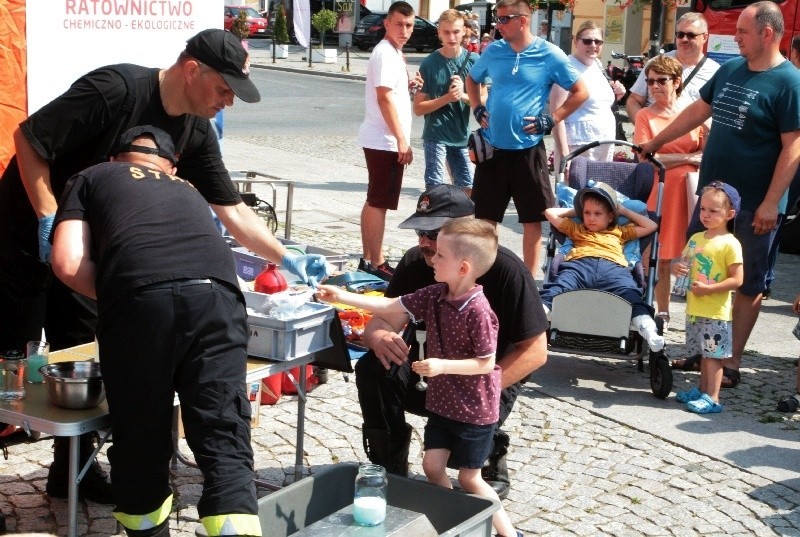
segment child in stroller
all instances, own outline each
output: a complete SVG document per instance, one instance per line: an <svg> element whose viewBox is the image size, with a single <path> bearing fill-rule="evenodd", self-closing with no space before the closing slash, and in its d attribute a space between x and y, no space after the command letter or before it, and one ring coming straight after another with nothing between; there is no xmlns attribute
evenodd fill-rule
<svg viewBox="0 0 800 537"><path fill-rule="evenodd" d="M549 315L553 297L563 292L581 289L592 289L605 291L621 297L632 305L631 325L643 337L651 351L658 352L664 347L664 338L660 335L639 287L632 276L623 252L623 243L654 233L657 229L657 224L648 218L622 206L617 200L617 193L609 186L602 182L579 190L575 196L574 208L550 208L545 211L545 216L553 226L572 240L575 245L560 265L555 280L545 285L541 295L542 301ZM617 216L626 216L631 222L624 225L617 225ZM571 218L577 215L583 218L583 223L572 222Z"/></svg>

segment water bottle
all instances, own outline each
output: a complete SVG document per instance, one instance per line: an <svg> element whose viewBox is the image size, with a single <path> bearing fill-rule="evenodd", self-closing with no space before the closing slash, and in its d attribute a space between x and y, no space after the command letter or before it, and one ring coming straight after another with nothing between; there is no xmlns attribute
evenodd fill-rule
<svg viewBox="0 0 800 537"><path fill-rule="evenodd" d="M691 270L695 252L695 241L690 241L680 260L680 263L686 266L689 270L686 275L677 276L671 293L676 296L685 297L691 285Z"/></svg>
<svg viewBox="0 0 800 537"><path fill-rule="evenodd" d="M386 515L386 502L388 481L386 475L386 471L381 465L367 464L360 464L355 481L355 489L353 511L353 516L356 523L362 526L377 526L384 522Z"/></svg>

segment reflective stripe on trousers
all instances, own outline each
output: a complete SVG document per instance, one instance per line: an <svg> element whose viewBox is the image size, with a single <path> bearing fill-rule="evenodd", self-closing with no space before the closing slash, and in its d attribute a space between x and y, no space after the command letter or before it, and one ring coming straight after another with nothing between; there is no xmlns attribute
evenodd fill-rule
<svg viewBox="0 0 800 537"><path fill-rule="evenodd" d="M160 507L149 513L141 515L134 515L116 511L113 512L113 516L127 529L134 530L145 530L154 528L164 522L168 517L170 513L173 500L173 495L170 494Z"/></svg>
<svg viewBox="0 0 800 537"><path fill-rule="evenodd" d="M201 521L209 537L226 536L262 536L259 517L257 515L241 514L228 514L203 517Z"/></svg>

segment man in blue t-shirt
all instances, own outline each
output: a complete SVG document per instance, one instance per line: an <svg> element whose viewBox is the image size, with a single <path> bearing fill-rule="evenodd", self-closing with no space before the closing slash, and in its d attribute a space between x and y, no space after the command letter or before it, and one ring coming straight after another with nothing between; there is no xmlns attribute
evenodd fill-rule
<svg viewBox="0 0 800 537"><path fill-rule="evenodd" d="M726 361L722 387L735 387L740 379L739 370L743 351L758 316L769 268L768 252L786 208L787 190L797 170L800 157L800 75L795 67L781 55L779 47L784 28L782 13L775 3L762 0L746 8L738 18L736 40L742 57L727 61L700 91L700 99L689 106L664 130L652 140L642 145L642 154L653 153L666 143L698 126L711 116L713 121L701 164L698 192L711 181L720 180L734 186L742 196L741 211L736 214L734 233L742 245L744 264L744 283L735 295L733 306L733 357ZM689 228L689 235L700 230L698 205Z"/></svg>
<svg viewBox="0 0 800 537"><path fill-rule="evenodd" d="M475 216L495 222L502 222L509 201L513 198L523 229L523 261L535 277L539 269L541 230L544 210L554 205L554 197L551 186L543 139L556 121L561 121L577 109L588 96L588 89L565 55L558 47L532 34L530 29L531 7L526 0L500 0L496 6L496 23L504 37L486 48L467 78L467 89L474 116L484 130L485 136L494 149L494 156L476 165L472 197L475 202ZM552 115L546 114L544 109L553 83L570 92L567 99ZM492 85L487 100L480 94L480 86L490 78Z"/></svg>

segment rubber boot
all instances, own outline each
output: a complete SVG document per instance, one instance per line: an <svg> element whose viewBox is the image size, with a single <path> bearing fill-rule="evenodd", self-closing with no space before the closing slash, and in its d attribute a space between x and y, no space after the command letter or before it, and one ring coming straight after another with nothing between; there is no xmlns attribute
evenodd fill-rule
<svg viewBox="0 0 800 537"><path fill-rule="evenodd" d="M54 460L49 469L45 492L50 496L56 498L67 498L68 494L69 468L69 437L54 437ZM89 500L102 504L113 504L110 480L95 459L81 481L78 488L80 498ZM95 433L84 433L80 438L79 470L84 465L95 448L93 440Z"/></svg>
<svg viewBox="0 0 800 537"><path fill-rule="evenodd" d="M500 499L505 499L508 495L510 488L510 477L509 477L506 457L510 443L510 439L508 435L502 431L498 431L494 438L494 446L487 461L481 471L482 478L495 490Z"/></svg>
<svg viewBox="0 0 800 537"><path fill-rule="evenodd" d="M362 427L363 446L369 460L373 463L384 467L387 472L405 477L408 475L408 458L412 427L406 423L406 433L402 438L392 439L388 431L379 429L367 429Z"/></svg>

